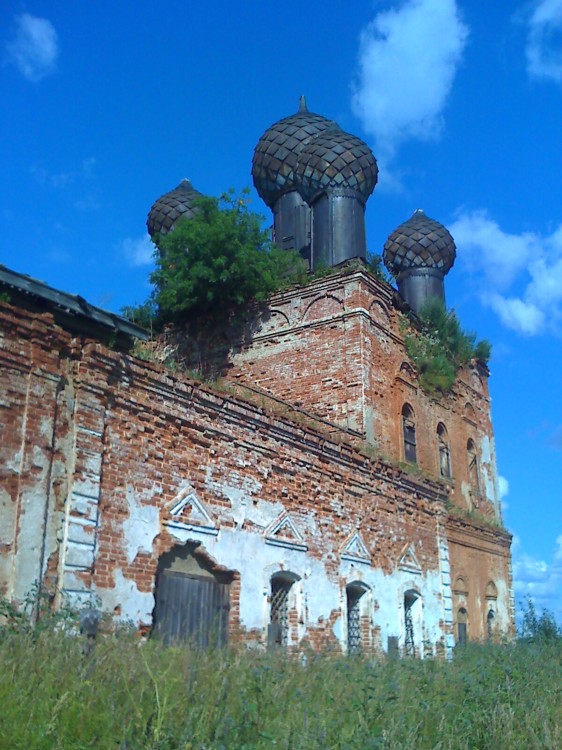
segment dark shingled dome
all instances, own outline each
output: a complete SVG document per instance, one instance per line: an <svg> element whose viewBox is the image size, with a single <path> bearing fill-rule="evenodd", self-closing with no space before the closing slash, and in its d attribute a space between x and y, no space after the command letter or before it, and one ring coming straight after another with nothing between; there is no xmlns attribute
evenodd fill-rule
<svg viewBox="0 0 562 750"><path fill-rule="evenodd" d="M378 179L378 169L376 160L370 148L359 138L343 131L335 124L309 141L300 154L295 172L295 181L304 200L310 203L316 195L330 189L344 188L354 190L365 202L373 191Z"/></svg>
<svg viewBox="0 0 562 750"><path fill-rule="evenodd" d="M304 97L301 97L299 111L295 114L280 120L265 131L255 148L252 164L252 175L254 184L260 196L270 208L283 193L296 189L294 183L294 170L300 153L310 139L333 124L331 120L319 115L308 112Z"/></svg>
<svg viewBox="0 0 562 750"><path fill-rule="evenodd" d="M197 210L194 201L203 195L194 188L189 180L184 179L176 188L159 198L153 205L148 215L147 222L148 232L153 239L156 234L166 234L173 228L177 220L181 217L191 218Z"/></svg>
<svg viewBox="0 0 562 750"><path fill-rule="evenodd" d="M421 209L417 209L410 218L390 234L384 246L383 257L386 267L393 276L398 277L404 270L419 268L434 268L440 270L444 275L452 268L456 255L456 246L450 233L442 224L428 217Z"/></svg>

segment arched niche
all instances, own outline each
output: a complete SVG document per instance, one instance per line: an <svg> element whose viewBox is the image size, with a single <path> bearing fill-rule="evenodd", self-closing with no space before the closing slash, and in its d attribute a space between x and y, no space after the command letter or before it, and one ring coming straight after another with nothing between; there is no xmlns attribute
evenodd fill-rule
<svg viewBox="0 0 562 750"><path fill-rule="evenodd" d="M286 313L278 309L271 309L266 312L260 321L259 334L264 335L281 331L289 327L290 322Z"/></svg>
<svg viewBox="0 0 562 750"><path fill-rule="evenodd" d="M486 585L485 596L488 601L493 601L497 599L498 595L497 588L494 581L490 580Z"/></svg>
<svg viewBox="0 0 562 750"><path fill-rule="evenodd" d="M385 328L388 328L390 324L390 315L386 306L382 301L376 300L371 303L369 308L369 312L373 320L381 326Z"/></svg>
<svg viewBox="0 0 562 750"><path fill-rule="evenodd" d="M465 575L458 575L455 579L453 587L453 593L459 596L463 596L467 597L469 593L468 580Z"/></svg>
<svg viewBox="0 0 562 750"><path fill-rule="evenodd" d="M306 308L303 317L303 321L310 322L314 320L318 320L340 314L344 308L343 301L337 297L331 294L325 294L311 301Z"/></svg>

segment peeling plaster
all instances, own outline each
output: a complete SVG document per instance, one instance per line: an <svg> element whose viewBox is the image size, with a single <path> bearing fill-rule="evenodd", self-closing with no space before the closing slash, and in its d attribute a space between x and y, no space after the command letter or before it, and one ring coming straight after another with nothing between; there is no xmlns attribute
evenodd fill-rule
<svg viewBox="0 0 562 750"><path fill-rule="evenodd" d="M130 622L137 624L151 624L155 600L154 595L150 593L140 592L135 582L124 577L122 571L118 569L113 572L114 588L97 588L96 592L100 599L103 609L114 614L119 621Z"/></svg>
<svg viewBox="0 0 562 750"><path fill-rule="evenodd" d="M41 419L39 429L39 435L44 439L47 444L49 444L51 440L53 427L53 421L51 417L45 417Z"/></svg>
<svg viewBox="0 0 562 750"><path fill-rule="evenodd" d="M210 556L221 565L240 574L240 620L243 628L265 630L269 619L267 597L272 573L282 570L293 573L300 578L297 604L304 621L298 632L303 637L307 628L326 621L332 612L341 610L342 604L342 589L339 580L334 580L322 562L299 551L267 546L264 537L242 530L221 529L217 537L212 538L195 530L169 529L180 544L190 541L201 542ZM360 581L369 588L378 606L371 616L373 627L379 628L384 650L389 635L403 636L403 595L408 589L415 588L421 594L423 611L423 633L418 634L420 651L422 636L434 645L444 636L441 624L444 618L441 576L437 569L418 576L398 569L389 575L368 565L341 562L339 574L347 582ZM342 617L338 617L332 629L339 641L343 640ZM271 506L266 516L278 511L277 504L263 503Z"/></svg>
<svg viewBox="0 0 562 750"><path fill-rule="evenodd" d="M233 488L225 487L224 493L230 501L232 509L231 514L238 528L241 528L246 520L261 528L265 529L271 525L281 514L284 510L283 504L279 502L272 502L260 500L256 503L242 491Z"/></svg>
<svg viewBox="0 0 562 750"><path fill-rule="evenodd" d="M22 452L21 448L12 454L12 457L5 460L4 464L6 471L18 474L21 468Z"/></svg>
<svg viewBox="0 0 562 750"><path fill-rule="evenodd" d="M153 550L153 543L155 538L160 532L159 509L155 506L143 504L134 489L129 484L126 488L126 494L129 511L129 516L123 523L123 535L126 542L126 548L128 563L132 563L139 553L151 554Z"/></svg>

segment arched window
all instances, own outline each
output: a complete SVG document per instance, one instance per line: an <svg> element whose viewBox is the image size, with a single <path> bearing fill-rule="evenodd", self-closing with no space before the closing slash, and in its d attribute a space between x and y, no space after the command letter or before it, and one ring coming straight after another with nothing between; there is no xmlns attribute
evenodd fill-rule
<svg viewBox="0 0 562 750"><path fill-rule="evenodd" d="M490 608L487 615L487 636L488 640L492 640L493 636L494 628L494 623L495 615L494 611Z"/></svg>
<svg viewBox="0 0 562 750"><path fill-rule="evenodd" d="M404 404L402 411L402 424L404 451L404 457L407 462L413 463L417 463L416 446L416 430L414 418L414 413L412 407L408 404Z"/></svg>
<svg viewBox="0 0 562 750"><path fill-rule="evenodd" d="M417 591L410 590L404 593L404 633L405 637L404 642L405 654L408 656L416 656L416 648L418 640L418 632L420 625L421 598Z"/></svg>
<svg viewBox="0 0 562 750"><path fill-rule="evenodd" d="M457 619L457 644L462 646L466 644L467 640L467 635L468 617L467 610L463 607L458 610Z"/></svg>
<svg viewBox="0 0 562 750"><path fill-rule="evenodd" d="M362 648L361 619L361 612L362 598L366 591L365 586L356 582L349 584L346 588L347 629L347 652L350 654L356 654L361 652Z"/></svg>
<svg viewBox="0 0 562 750"><path fill-rule="evenodd" d="M272 576L271 581L270 610L270 624L268 630L268 645L273 646L277 645L286 646L289 641L289 595L292 587L296 579L294 575L286 573L277 573Z"/></svg>
<svg viewBox="0 0 562 750"><path fill-rule="evenodd" d="M475 442L470 438L467 443L468 478L470 489L473 493L480 494L480 487L479 472L478 457Z"/></svg>
<svg viewBox="0 0 562 750"><path fill-rule="evenodd" d="M445 478L449 478L452 476L451 469L450 450L448 436L446 428L443 423L439 423L437 427L438 447L439 471L441 477Z"/></svg>

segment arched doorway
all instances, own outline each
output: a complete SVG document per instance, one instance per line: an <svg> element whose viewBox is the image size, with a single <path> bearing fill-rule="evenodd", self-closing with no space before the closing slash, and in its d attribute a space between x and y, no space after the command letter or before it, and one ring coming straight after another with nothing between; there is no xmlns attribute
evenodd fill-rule
<svg viewBox="0 0 562 750"><path fill-rule="evenodd" d="M175 547L160 558L156 580L155 605L153 614L154 632L168 645L180 642L187 642L198 648L212 647L225 645L228 640L228 624L230 604L230 585L233 579L233 572L219 569L208 557L197 543L189 543L180 547Z"/></svg>

